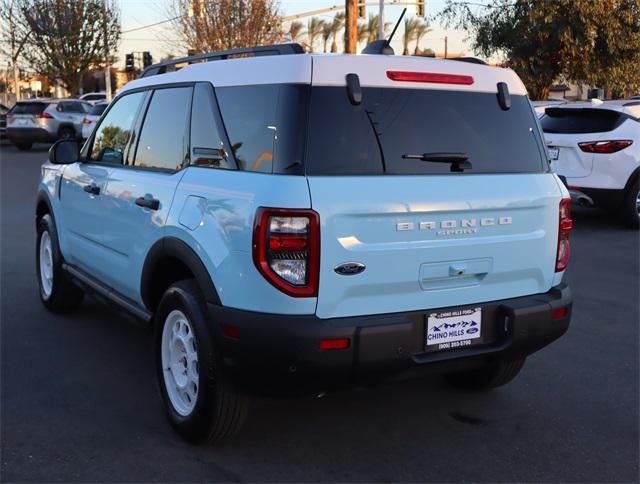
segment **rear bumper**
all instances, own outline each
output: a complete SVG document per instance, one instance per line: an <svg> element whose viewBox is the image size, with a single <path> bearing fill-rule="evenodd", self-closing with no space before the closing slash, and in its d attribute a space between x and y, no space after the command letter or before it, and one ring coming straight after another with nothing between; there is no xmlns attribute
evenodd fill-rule
<svg viewBox="0 0 640 484"><path fill-rule="evenodd" d="M486 345L429 353L425 352L425 319L430 313L447 309L430 310L359 317L320 319L313 315L281 315L256 313L208 304L209 316L217 331L225 367L237 383L252 390L324 390L397 374L419 375L424 372L444 372L473 367L491 360L507 360L526 356L544 347L565 333L569 326L572 302L569 286L562 284L543 294L466 306L466 308L483 307L483 332L488 329L492 341ZM320 339L349 338L350 348L323 351L318 348ZM566 314L556 318L552 317L553 310L567 308ZM223 326L231 327L235 337L225 335Z"/></svg>
<svg viewBox="0 0 640 484"><path fill-rule="evenodd" d="M51 142L56 140L56 136L43 128L7 128L7 137L13 142L29 142L33 143L38 142Z"/></svg>

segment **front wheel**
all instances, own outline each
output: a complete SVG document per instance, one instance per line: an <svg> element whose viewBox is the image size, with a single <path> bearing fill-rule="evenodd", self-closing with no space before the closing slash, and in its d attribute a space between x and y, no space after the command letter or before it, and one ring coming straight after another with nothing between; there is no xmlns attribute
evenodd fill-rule
<svg viewBox="0 0 640 484"><path fill-rule="evenodd" d="M446 375L447 381L453 386L467 390L480 391L492 389L506 384L513 380L519 373L525 363L525 358L521 358L516 360L488 363L477 369L453 373Z"/></svg>
<svg viewBox="0 0 640 484"><path fill-rule="evenodd" d="M37 227L36 265L39 287L39 292L42 303L50 310L60 312L73 310L81 304L84 294L82 290L72 282L62 267L62 256L59 248L56 228L52 218L49 214L45 214L39 221Z"/></svg>
<svg viewBox="0 0 640 484"><path fill-rule="evenodd" d="M169 421L178 434L188 441L212 443L231 436L239 431L246 415L247 399L236 391L226 379L222 369L221 360L216 351L211 323L207 321L204 303L197 284L192 280L184 280L170 286L161 299L155 318L156 365L161 395Z"/></svg>

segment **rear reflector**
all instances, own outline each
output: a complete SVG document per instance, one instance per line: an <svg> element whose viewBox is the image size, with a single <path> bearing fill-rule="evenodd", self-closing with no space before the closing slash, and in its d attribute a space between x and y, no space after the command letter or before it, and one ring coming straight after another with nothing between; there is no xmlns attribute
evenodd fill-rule
<svg viewBox="0 0 640 484"><path fill-rule="evenodd" d="M330 350L345 349L349 348L350 344L350 340L346 338L342 338L340 339L330 339L320 340L319 345L319 349L324 351L325 350Z"/></svg>
<svg viewBox="0 0 640 484"><path fill-rule="evenodd" d="M583 152L592 153L607 154L614 153L623 149L631 145L634 142L631 140L608 140L606 141L598 141L586 142L578 143L578 145Z"/></svg>
<svg viewBox="0 0 640 484"><path fill-rule="evenodd" d="M450 84L470 85L474 83L474 79L472 76L464 75L423 72L397 71L387 71L386 73L388 78L394 81L429 83Z"/></svg>
<svg viewBox="0 0 640 484"><path fill-rule="evenodd" d="M232 338L238 339L240 336L240 330L238 327L229 325L222 325L223 332L225 336Z"/></svg>
<svg viewBox="0 0 640 484"><path fill-rule="evenodd" d="M565 308L561 308L553 310L552 315L552 319L560 319L566 317L568 314L568 308L564 307Z"/></svg>

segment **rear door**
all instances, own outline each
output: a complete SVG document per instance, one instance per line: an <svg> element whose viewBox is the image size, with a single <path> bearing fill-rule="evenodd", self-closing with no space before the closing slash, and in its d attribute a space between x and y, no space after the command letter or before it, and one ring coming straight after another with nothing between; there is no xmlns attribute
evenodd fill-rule
<svg viewBox="0 0 640 484"><path fill-rule="evenodd" d="M140 128L136 129L139 138L133 142L123 165L113 167L103 196L104 214L102 221L104 225L104 245L108 248L109 266L105 281L117 291L134 299L139 296L141 272L145 257L153 243L161 238L177 185L184 174L183 167L188 159L188 132L192 93L192 86L159 88L149 93L150 97Z"/></svg>
<svg viewBox="0 0 640 484"><path fill-rule="evenodd" d="M621 124L625 118L623 114L612 110L593 108L571 108L557 107L546 109L545 114L540 120L548 148L553 171L568 178L576 178L587 177L592 173L594 157L593 153L583 151L580 147L580 143L599 141L607 139L607 135Z"/></svg>
<svg viewBox="0 0 640 484"><path fill-rule="evenodd" d="M322 318L385 313L465 305L545 292L553 285L557 239L558 211L561 193L557 178L549 171L535 115L525 94L511 95L511 109L501 109L495 93L408 87L366 87L366 74L359 77L362 84L362 105L351 104L344 86L312 86L306 168L313 208L321 217L321 266L317 315ZM411 158L426 153L466 154L472 167L452 173L452 164ZM354 262L365 265L364 271L354 275L341 275L340 266Z"/></svg>

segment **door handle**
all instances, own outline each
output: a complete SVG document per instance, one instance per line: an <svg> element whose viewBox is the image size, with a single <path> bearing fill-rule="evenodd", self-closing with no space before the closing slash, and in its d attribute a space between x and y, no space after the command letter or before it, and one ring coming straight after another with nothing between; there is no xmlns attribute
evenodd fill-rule
<svg viewBox="0 0 640 484"><path fill-rule="evenodd" d="M85 185L83 188L85 192L95 195L99 195L100 193L100 187L94 184L89 184L91 185Z"/></svg>
<svg viewBox="0 0 640 484"><path fill-rule="evenodd" d="M135 201L136 205L153 210L158 210L160 205L160 201L157 199L141 197L138 197Z"/></svg>

